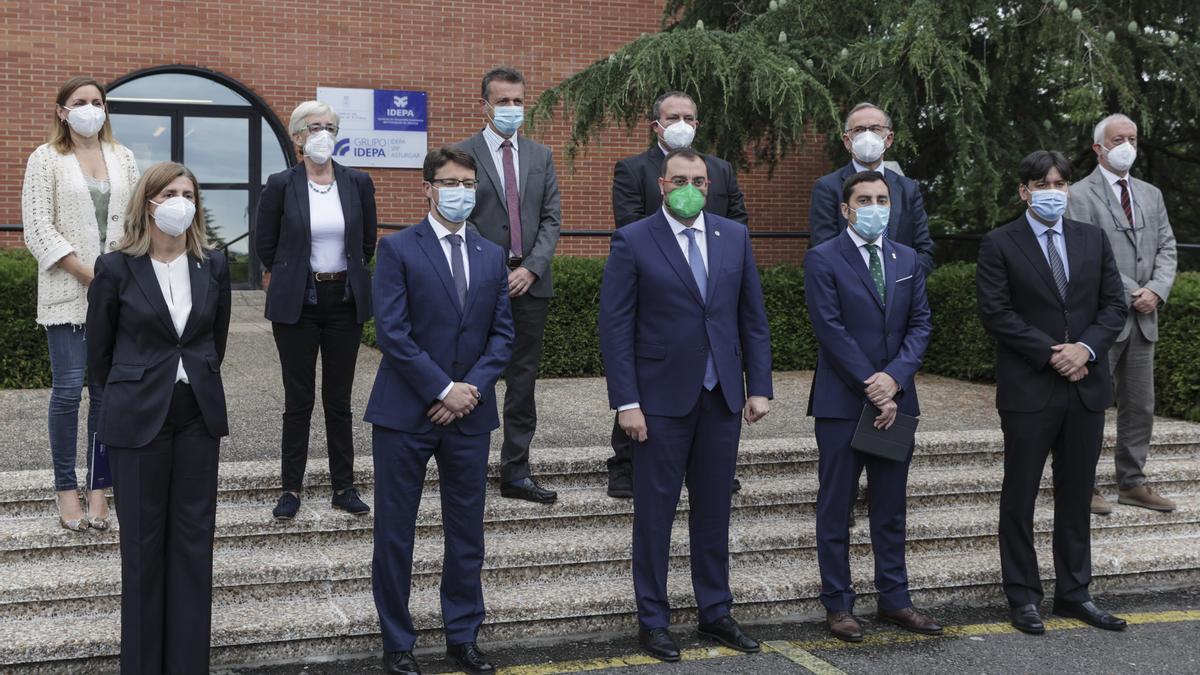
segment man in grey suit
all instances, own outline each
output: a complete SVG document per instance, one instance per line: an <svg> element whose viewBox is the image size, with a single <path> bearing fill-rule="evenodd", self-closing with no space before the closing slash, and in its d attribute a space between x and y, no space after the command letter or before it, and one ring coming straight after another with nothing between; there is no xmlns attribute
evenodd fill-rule
<svg viewBox="0 0 1200 675"><path fill-rule="evenodd" d="M529 464L529 450L536 427L535 383L542 350L543 334L553 290L551 263L558 241L561 221L560 195L550 148L517 134L524 118L525 78L514 68L501 66L488 71L481 83L481 109L487 124L483 130L457 145L474 157L480 173L475 206L468 222L484 237L508 250L509 288L515 333L511 360L505 372L506 392L503 413L503 443L501 453L501 496L543 503L555 502L556 492L542 488L532 477Z"/></svg>
<svg viewBox="0 0 1200 675"><path fill-rule="evenodd" d="M1176 273L1176 245L1160 189L1128 174L1136 157L1137 125L1123 114L1113 114L1100 121L1095 127L1093 148L1099 161L1095 170L1073 188L1065 217L1093 224L1107 233L1123 282L1130 311L1122 331L1110 352L1109 363L1116 389L1118 425L1115 465L1119 503L1160 511L1173 511L1177 505L1151 488L1144 473L1151 438L1154 406L1153 357L1157 337L1157 312L1169 296ZM1096 490L1092 503L1092 513L1110 514L1113 506Z"/></svg>

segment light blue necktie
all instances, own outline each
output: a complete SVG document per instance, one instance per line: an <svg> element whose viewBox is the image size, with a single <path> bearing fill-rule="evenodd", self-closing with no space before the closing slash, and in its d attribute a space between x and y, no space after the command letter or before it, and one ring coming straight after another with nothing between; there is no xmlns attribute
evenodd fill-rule
<svg viewBox="0 0 1200 675"><path fill-rule="evenodd" d="M688 260L693 276L700 291L701 298L706 300L708 275L704 265L704 261L696 239L696 231L689 227L682 230L688 239ZM713 390L718 383L718 379L712 354L710 347L708 355L703 383L706 390Z"/></svg>

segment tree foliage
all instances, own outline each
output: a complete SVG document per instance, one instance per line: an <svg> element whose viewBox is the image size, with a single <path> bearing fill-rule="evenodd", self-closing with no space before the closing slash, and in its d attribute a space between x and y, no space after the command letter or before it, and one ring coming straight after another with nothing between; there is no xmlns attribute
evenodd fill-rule
<svg viewBox="0 0 1200 675"><path fill-rule="evenodd" d="M644 35L543 93L533 111L535 125L563 109L571 118L570 158L606 127L642 125L654 98L663 91L680 88L697 98L702 122L695 143L744 167L762 162L770 167L802 144L806 131L827 134L831 156L839 163L846 158L839 139L844 111L858 101L870 100L892 114L897 142L888 155L922 183L935 232L982 231L1017 214L1015 167L1024 154L1038 148L1062 149L1074 161L1079 179L1096 164L1091 147L1092 126L1109 112L1123 111L1140 123L1139 161L1133 172L1163 187L1177 232L1200 232L1200 208L1185 197L1200 187L1200 48L1196 43L1200 6L1192 0L1123 0L1070 5L1064 0L845 0L836 3L807 0L668 0L661 33Z"/></svg>

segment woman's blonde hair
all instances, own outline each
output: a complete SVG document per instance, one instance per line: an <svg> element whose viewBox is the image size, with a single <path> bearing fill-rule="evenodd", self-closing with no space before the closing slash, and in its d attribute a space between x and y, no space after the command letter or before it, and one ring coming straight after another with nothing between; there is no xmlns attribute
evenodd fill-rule
<svg viewBox="0 0 1200 675"><path fill-rule="evenodd" d="M194 257L203 258L210 247L207 236L199 184L192 172L180 163L162 162L152 166L144 172L134 188L125 213L124 234L116 248L131 256L142 256L148 253L151 241L151 227L155 227L148 209L149 201L180 176L186 177L193 183L196 210L191 224L186 232L186 251Z"/></svg>
<svg viewBox="0 0 1200 675"><path fill-rule="evenodd" d="M91 85L98 89L105 107L106 119L98 134L98 140L104 143L115 143L111 125L111 120L107 113L107 94L104 86L94 78L85 76L78 76L67 81L60 88L56 97L56 106L53 112L53 123L49 133L47 143L61 154L69 154L74 148L68 122L57 115L57 107L65 107L71 97L79 88Z"/></svg>

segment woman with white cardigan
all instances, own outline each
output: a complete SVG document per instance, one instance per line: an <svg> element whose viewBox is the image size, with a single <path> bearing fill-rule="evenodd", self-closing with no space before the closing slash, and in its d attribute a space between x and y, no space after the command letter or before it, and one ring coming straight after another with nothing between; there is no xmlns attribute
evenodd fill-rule
<svg viewBox="0 0 1200 675"><path fill-rule="evenodd" d="M73 531L107 528L109 511L104 491L111 483L111 476L91 476L91 458L102 391L89 386L87 513L80 506L76 470L78 417L87 358L84 326L87 314L87 289L92 280L96 257L114 248L123 235L124 216L129 196L140 175L132 151L116 143L106 113L105 88L92 77L74 77L59 88L49 140L29 156L22 193L22 214L26 246L39 262L37 323L46 327L52 374L52 389L48 414L48 429L60 526Z"/></svg>

